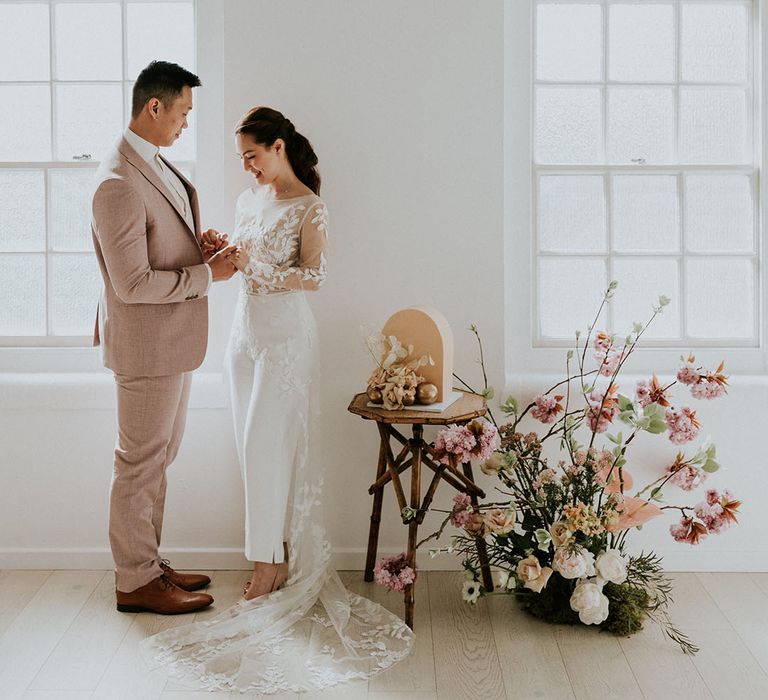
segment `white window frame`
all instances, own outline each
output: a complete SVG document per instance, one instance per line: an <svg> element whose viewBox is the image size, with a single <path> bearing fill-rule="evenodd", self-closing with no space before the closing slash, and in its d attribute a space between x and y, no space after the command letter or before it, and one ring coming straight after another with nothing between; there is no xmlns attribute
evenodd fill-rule
<svg viewBox="0 0 768 700"><path fill-rule="evenodd" d="M533 51L536 1L505 3L504 33L505 61L504 131L505 196L505 296L507 304L505 316L506 372L509 379L522 371L548 373L564 368L564 348L572 345L574 341L538 339L536 195L538 173L579 172L595 173L626 172L649 174L659 172L680 172L680 166L540 166L533 163L534 86L545 81L536 81ZM708 172L731 171L755 173L753 184L760 191L754 218L756 230L756 252L754 257L758 272L756 288L756 343L735 343L726 346L720 341L684 344L679 341L649 341L641 343L628 369L643 372L669 364L670 356L693 351L701 362L712 363L727 355L730 369L747 373L764 374L768 365L764 341L766 334L766 303L763 223L765 219L766 185L760 171L767 156L765 122L752 118L754 164L749 166L705 166ZM754 114L766 115L766 92L761 84L768 73L764 47L768 38L768 28L763 20L768 0L755 0L752 4L753 62L755 92L752 102ZM606 6L612 3L647 4L634 0L595 0L594 4L604 5L604 23L607 19ZM571 2L582 4L583 0L558 0L560 4ZM694 171L699 168L686 166L685 171ZM679 257L686 255L682 246Z"/></svg>
<svg viewBox="0 0 768 700"><path fill-rule="evenodd" d="M143 0L35 0L35 4L48 4L49 11L50 79L42 81L0 81L1 85L48 86L50 90L51 120L51 153L56 157L56 108L55 91L58 84L78 84L120 85L122 98L123 130L127 127L130 119L133 79L128 77L127 32L127 5ZM56 76L55 35L56 5L99 3L120 4L122 16L122 80L59 80ZM44 348L50 350L44 357L51 358L51 352L57 348L72 349L70 356L78 367L85 365L90 369L94 368L95 352L92 348L93 335L51 335L50 292L50 260L57 255L67 255L94 256L93 251L53 251L49 244L51 226L50 187L51 172L66 169L90 170L95 172L99 164L99 160L77 160L74 153L72 161L0 161L0 170L26 170L44 173L45 187L45 247L43 251L33 250L3 251L3 255L41 254L45 256L46 293L45 297L46 321L46 334L32 336L0 335L0 372L6 361L12 366L16 366L25 350L31 348ZM194 34L193 39L193 55L197 57L198 0L160 0L164 3L192 5ZM196 160L174 160L174 164L187 173L194 174L199 148L195 148ZM24 0L0 0L0 5L29 4ZM98 301L94 298L94 322ZM198 130L188 136L197 139ZM195 66L186 67L195 72ZM116 141L121 134L115 134Z"/></svg>

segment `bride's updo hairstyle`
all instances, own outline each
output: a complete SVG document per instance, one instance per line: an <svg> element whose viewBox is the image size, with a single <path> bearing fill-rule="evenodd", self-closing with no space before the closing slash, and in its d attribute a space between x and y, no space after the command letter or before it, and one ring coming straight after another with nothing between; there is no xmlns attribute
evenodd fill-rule
<svg viewBox="0 0 768 700"><path fill-rule="evenodd" d="M264 106L251 109L242 118L235 129L235 133L249 136L258 144L270 148L278 138L284 140L287 157L294 172L301 182L311 189L314 193L319 195L321 179L316 167L318 163L318 159L308 139L297 131L291 121L278 111Z"/></svg>

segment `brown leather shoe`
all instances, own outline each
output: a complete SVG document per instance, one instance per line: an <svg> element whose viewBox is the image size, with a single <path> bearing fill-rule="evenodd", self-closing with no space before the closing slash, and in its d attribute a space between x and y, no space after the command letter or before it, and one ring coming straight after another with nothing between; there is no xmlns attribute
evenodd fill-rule
<svg viewBox="0 0 768 700"><path fill-rule="evenodd" d="M190 593L174 585L166 576L162 575L144 586L129 593L116 590L117 610L121 612L140 612L144 611L168 615L181 614L195 611L207 607L214 601L210 595L203 593Z"/></svg>
<svg viewBox="0 0 768 700"><path fill-rule="evenodd" d="M171 568L169 561L165 559L160 561L160 566L166 576L174 585L186 591L195 591L210 585L211 579L207 576L202 574L188 573L180 573Z"/></svg>

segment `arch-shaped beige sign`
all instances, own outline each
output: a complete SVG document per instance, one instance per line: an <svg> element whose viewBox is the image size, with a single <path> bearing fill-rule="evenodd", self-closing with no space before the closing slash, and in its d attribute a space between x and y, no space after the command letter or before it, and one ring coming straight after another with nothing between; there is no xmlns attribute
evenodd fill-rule
<svg viewBox="0 0 768 700"><path fill-rule="evenodd" d="M426 381L434 384L438 390L437 402L441 402L449 397L453 388L453 369L454 353L453 336L449 323L443 314L433 307L419 306L401 310L392 315L385 324L382 332L386 336L395 335L404 347L413 346L412 358L417 358L427 354L434 361L434 365L427 365L419 368L418 373L425 377Z"/></svg>

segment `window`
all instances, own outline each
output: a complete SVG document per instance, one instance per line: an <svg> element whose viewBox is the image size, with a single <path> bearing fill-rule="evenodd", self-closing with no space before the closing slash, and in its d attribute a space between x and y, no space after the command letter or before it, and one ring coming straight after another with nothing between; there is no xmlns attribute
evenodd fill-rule
<svg viewBox="0 0 768 700"><path fill-rule="evenodd" d="M618 0L552 2L535 0L533 48L533 199L535 282L534 345L555 347L572 341L574 330L588 322L609 279L618 279L620 287L609 308L608 326L620 333L647 319L658 294L667 294L673 301L649 328L646 345L695 347L708 345L754 347L759 344L760 299L759 236L759 93L756 89L756 8L751 0L671 0L650 2Z"/></svg>
<svg viewBox="0 0 768 700"><path fill-rule="evenodd" d="M154 59L171 60L195 71L194 4L189 0L174 2L75 2L52 0L45 2L0 2L0 300L0 342L4 345L89 345L101 282L90 239L90 201L94 171L103 154L118 140L129 120L132 82L143 67ZM166 154L190 175L195 157L195 138L193 126Z"/></svg>

